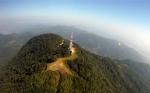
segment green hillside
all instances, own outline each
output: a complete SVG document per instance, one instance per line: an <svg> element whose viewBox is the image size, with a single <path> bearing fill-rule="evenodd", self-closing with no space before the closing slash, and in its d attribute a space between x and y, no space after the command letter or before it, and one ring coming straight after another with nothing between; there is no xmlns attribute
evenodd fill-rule
<svg viewBox="0 0 150 93"><path fill-rule="evenodd" d="M60 73L60 71L47 71L47 64L52 63L58 58L62 57L66 57L70 55L71 54L69 48L68 50L69 45L69 41L64 39L61 37L57 35L53 34L45 34L33 38L26 43L21 49L20 51L12 61L5 67L3 69L4 72L1 72L0 83L0 87L1 93L149 93L150 89L149 85L147 83L143 82L141 78L135 73L131 71L123 64L115 60L110 59L110 58L98 56L94 54L88 52L81 48L76 44L75 45L77 55L77 59L73 60L68 60L65 64L68 69L73 73L73 75ZM63 39L64 41L64 44L60 46L60 43L61 43Z"/></svg>

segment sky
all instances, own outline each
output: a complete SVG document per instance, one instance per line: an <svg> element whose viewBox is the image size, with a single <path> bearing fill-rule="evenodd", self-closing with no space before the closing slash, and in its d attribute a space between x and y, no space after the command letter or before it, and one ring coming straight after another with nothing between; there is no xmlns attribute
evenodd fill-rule
<svg viewBox="0 0 150 93"><path fill-rule="evenodd" d="M3 33L12 33L16 31L16 29L27 26L34 23L57 25L69 25L81 28L103 36L118 40L133 48L134 48L148 59L150 59L149 57L150 53L150 1L148 0L0 0L0 32Z"/></svg>

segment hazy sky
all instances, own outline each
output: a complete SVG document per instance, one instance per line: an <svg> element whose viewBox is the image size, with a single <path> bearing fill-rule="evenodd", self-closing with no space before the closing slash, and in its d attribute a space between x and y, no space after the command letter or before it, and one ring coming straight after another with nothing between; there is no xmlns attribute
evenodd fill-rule
<svg viewBox="0 0 150 93"><path fill-rule="evenodd" d="M17 28L29 25L32 23L51 24L59 24L72 25L81 28L89 30L94 32L111 38L116 39L123 42L129 46L133 47L138 51L144 55L148 57L150 56L150 1L148 0L0 0L0 32L8 33L15 32Z"/></svg>

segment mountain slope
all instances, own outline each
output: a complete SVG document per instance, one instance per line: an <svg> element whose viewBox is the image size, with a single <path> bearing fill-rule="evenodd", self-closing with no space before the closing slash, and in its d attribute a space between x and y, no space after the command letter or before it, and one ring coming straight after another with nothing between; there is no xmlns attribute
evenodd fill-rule
<svg viewBox="0 0 150 93"><path fill-rule="evenodd" d="M5 65L3 64L7 64L7 62L8 62L17 54L20 49L28 40L34 36L32 33L24 33L22 34L14 34L4 35L0 35L0 64Z"/></svg>
<svg viewBox="0 0 150 93"><path fill-rule="evenodd" d="M131 72L127 70L125 66L114 60L104 57L98 56L94 54L88 52L81 48L76 44L74 44L75 49L76 47L77 58L73 60L67 60L65 64L65 67L69 69L73 74L73 75L62 73L61 74L61 70L48 70L47 72L47 65L53 63L59 58L64 58L70 55L71 54L69 48L68 50L69 44L70 42L57 35L51 34L44 34L46 35L42 35L35 37L28 41L26 45L22 47L22 48L15 58L10 62L8 66L6 66L6 70L2 76L0 80L0 87L1 93L148 93L150 90L149 91L149 86L144 83L140 78L141 77L135 77L137 76L128 72ZM61 45L62 40L65 40L64 41L63 45Z"/></svg>
<svg viewBox="0 0 150 93"><path fill-rule="evenodd" d="M128 69L131 69L129 70L135 73L141 77L142 79L143 77L145 81L150 84L150 68L149 64L143 63L135 62L131 60L124 60L120 61L122 64L126 65Z"/></svg>

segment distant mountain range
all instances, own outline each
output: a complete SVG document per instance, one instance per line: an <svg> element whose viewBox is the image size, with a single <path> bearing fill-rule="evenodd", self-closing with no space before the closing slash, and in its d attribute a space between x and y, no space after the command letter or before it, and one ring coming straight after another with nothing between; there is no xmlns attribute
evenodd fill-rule
<svg viewBox="0 0 150 93"><path fill-rule="evenodd" d="M143 58L137 51L128 47L122 43L118 41L112 40L105 38L99 36L76 28L64 26L56 26L52 27L38 26L40 27L24 29L25 31L29 31L28 32L22 33L17 33L6 35L0 35L0 63L5 63L9 61L12 57L14 57L20 49L28 40L34 36L44 33L54 33L64 37L64 38L69 39L70 37L71 32L74 32L74 41L80 45L83 48L93 53L103 56L110 57L114 59L121 59L119 60L129 59L142 62Z"/></svg>
<svg viewBox="0 0 150 93"><path fill-rule="evenodd" d="M70 50L68 49L69 45L69 41L57 35L53 34L46 34L40 35L35 37L31 39L24 45L13 59L1 70L0 77L0 87L1 93L150 93L150 83L147 79L143 78L139 72L143 72L144 70L138 70L138 65L132 68L130 61L126 60L120 62L120 60L112 59L107 57L103 57L87 51L82 48L78 45L74 43L74 47L76 48L77 58L73 60L69 60L65 62L65 67L69 69L72 74L71 75L66 73L60 73L61 70L58 70L54 68L50 70L47 70L47 65L52 63L59 58L62 57L62 58L70 55ZM63 39L64 43L60 46Z"/></svg>

